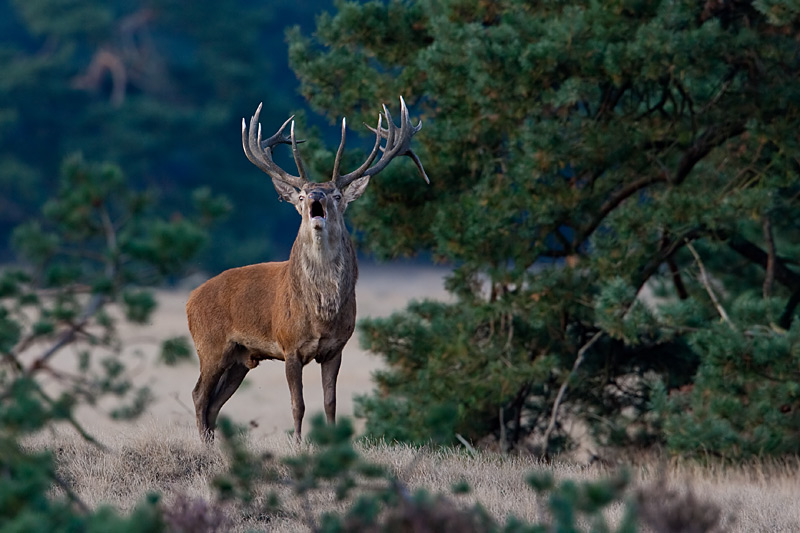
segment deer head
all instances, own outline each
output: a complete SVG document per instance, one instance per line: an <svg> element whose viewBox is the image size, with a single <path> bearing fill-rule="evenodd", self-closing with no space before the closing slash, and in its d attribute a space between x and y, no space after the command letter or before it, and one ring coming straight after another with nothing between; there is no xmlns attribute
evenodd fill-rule
<svg viewBox="0 0 800 533"><path fill-rule="evenodd" d="M349 204L363 194L371 177L381 171L397 156L406 155L412 159L428 184L429 180L419 159L410 147L411 139L422 127L421 121L415 127L411 124L408 110L401 96L401 122L399 127L395 125L387 107L383 105L383 114L379 114L376 128L367 127L376 134L375 145L364 163L352 172L342 175L339 171L345 144L346 128L346 118L342 119L341 141L335 158L332 178L329 182L318 183L309 180L298 147L300 141L296 141L293 116L286 121L277 132L266 140L262 140L259 119L262 106L258 107L248 126L243 118L242 125L242 142L244 151L249 160L270 176L280 198L293 204L302 217L300 235L312 236L316 239L322 239L325 234L334 239L344 231L343 214ZM288 173L275 164L272 157L273 148L280 144L290 144L299 176ZM372 166L379 151L383 152L377 162ZM283 132L290 125L289 137ZM387 128L382 127L385 117ZM382 139L387 142L381 147Z"/></svg>

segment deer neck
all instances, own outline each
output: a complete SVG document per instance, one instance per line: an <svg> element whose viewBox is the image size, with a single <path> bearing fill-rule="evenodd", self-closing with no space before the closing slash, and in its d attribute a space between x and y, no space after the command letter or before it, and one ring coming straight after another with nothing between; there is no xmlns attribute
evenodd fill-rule
<svg viewBox="0 0 800 533"><path fill-rule="evenodd" d="M355 255L348 233L344 231L319 231L315 230L305 231L302 227L292 248L290 258L292 283L295 293L308 312L324 322L329 322L335 319L342 307L353 294L357 275Z"/></svg>

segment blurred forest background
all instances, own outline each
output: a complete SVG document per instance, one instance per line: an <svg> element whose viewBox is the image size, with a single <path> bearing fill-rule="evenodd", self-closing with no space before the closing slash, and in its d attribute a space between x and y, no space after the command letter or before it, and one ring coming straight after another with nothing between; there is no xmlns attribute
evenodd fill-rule
<svg viewBox="0 0 800 533"><path fill-rule="evenodd" d="M55 191L63 158L80 151L87 160L113 162L124 169L134 190L158 190L160 208L166 216L178 216L188 208L192 190L202 186L228 197L236 209L213 229L212 241L224 245L202 252L194 264L212 273L231 266L286 257L294 237L296 214L291 207L279 203L270 181L244 158L239 137L241 117L249 117L262 100L265 128L277 127L290 115L308 108L298 91L298 80L289 68L285 29L295 24L311 32L315 14L332 7L331 1L296 2L288 0L257 1L239 0L184 2L173 0L1 0L0 9L0 263L13 259L8 246L11 229L32 216ZM322 123L319 115L312 115L311 122ZM309 130L300 126L301 136Z"/></svg>

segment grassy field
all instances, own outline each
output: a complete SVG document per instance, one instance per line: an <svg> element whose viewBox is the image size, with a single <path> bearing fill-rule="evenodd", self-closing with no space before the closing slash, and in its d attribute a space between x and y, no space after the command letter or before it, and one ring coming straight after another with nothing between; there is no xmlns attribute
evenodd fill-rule
<svg viewBox="0 0 800 533"><path fill-rule="evenodd" d="M78 421L103 444L102 448L90 444L68 430L43 433L28 443L31 447L54 450L60 476L89 507L110 504L123 510L130 510L150 492L160 492L165 508L173 517L206 511L209 524L226 517L224 530L306 531L309 511L287 486L276 485L284 512L253 516L233 507L215 506L211 481L226 469L226 458L217 445L207 449L200 441L195 430L191 391L197 377L197 363L168 368L157 362L157 340L188 333L184 310L188 291L159 293L160 306L149 325L120 327L125 359L137 384L150 386L156 400L136 424L111 423L101 408L79 408ZM800 532L800 459L781 463L756 463L740 467L699 467L694 464L640 457L618 459L620 465L627 465L633 480L629 495L655 514L700 524L703 513L718 513L721 532ZM409 488L445 494L458 506L466 507L477 501L502 524L512 514L529 522L544 520L545 505L525 483L528 473L539 469L551 472L557 479L592 480L614 475L616 468L566 461L543 463L530 456L504 456L482 451L473 457L464 450L436 450L378 443L358 446L365 459L389 466ZM254 370L221 413L251 428L246 442L253 454L289 457L308 451L308 444L296 445L283 431L292 425L288 390L280 363L273 363ZM444 270L419 267L363 267L358 290L359 316L385 316L415 298L448 298L443 288ZM371 373L382 365L380 359L365 352L353 338L346 348L339 381L340 415L353 413L352 396L372 390ZM319 368L315 363L306 372L307 431L311 413L322 408ZM326 511L344 510L331 489L315 492L309 508L314 521ZM465 480L473 489L468 495L452 495L452 485ZM609 509L609 520L620 519L622 505ZM71 358L65 356L64 367L72 370ZM268 489L253 496L263 500ZM657 533L677 530L662 527Z"/></svg>
<svg viewBox="0 0 800 533"><path fill-rule="evenodd" d="M94 507L107 503L126 511L151 492L161 493L165 507L180 515L180 508L196 508L208 513L209 507L198 500L214 502L212 480L226 468L226 459L217 444L208 449L199 440L193 427L161 426L150 423L98 436L105 449L95 446L68 432L53 432L40 435L29 444L36 448L46 447L55 451L60 475L87 505ZM629 468L633 481L629 495L669 516L696 521L698 515L719 513L719 531L744 532L800 532L800 462L756 463L741 467L705 467L674 461L650 460ZM614 474L613 468L555 461L545 464L532 457L478 453L474 456L462 450L417 449L405 446L380 444L359 445L359 452L368 460L389 466L412 489L421 488L445 494L459 506L467 506L477 501L502 524L510 513L529 522L543 520L544 505L525 483L526 476L533 470L548 470L558 479L591 480ZM208 520L225 520L225 530L307 531L308 511L286 486L274 485L281 497L283 512L249 516L232 507L212 507L218 514ZM288 436L276 434L266 439L248 439L247 444L253 453L288 457L308 450L308 444L296 445ZM332 488L316 491L311 501L311 513L316 520L324 512L345 509L336 501ZM473 489L468 495L452 495L452 486L465 479ZM619 519L622 505L608 510L608 518L612 521ZM254 496L265 499L266 491Z"/></svg>

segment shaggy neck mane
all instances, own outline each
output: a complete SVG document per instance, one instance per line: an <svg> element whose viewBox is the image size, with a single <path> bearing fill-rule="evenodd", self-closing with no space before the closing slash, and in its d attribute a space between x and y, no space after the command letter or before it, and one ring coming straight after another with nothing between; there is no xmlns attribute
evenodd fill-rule
<svg viewBox="0 0 800 533"><path fill-rule="evenodd" d="M306 239L298 238L292 248L291 255L291 278L294 292L305 305L306 309L324 321L331 321L336 317L347 298L353 291L357 274L355 254L348 234L344 233L339 236L341 241L338 245L313 237Z"/></svg>

